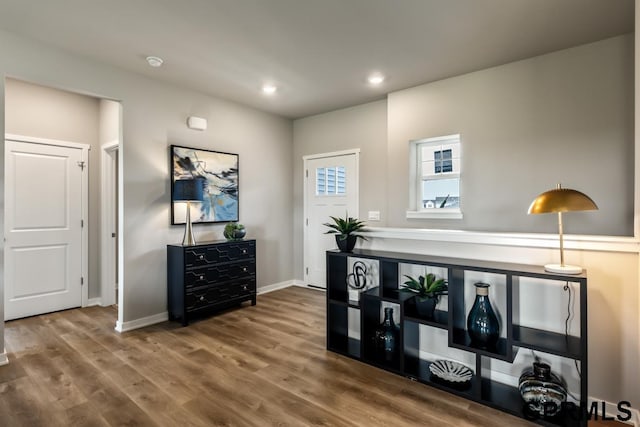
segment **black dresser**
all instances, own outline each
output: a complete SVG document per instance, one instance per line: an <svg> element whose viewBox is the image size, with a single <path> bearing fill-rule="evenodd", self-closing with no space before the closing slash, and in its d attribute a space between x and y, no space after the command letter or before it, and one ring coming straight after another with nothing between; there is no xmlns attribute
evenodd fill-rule
<svg viewBox="0 0 640 427"><path fill-rule="evenodd" d="M185 327L192 318L203 316L250 300L252 305L256 305L256 240L242 240L240 241L223 241L207 242L191 246L175 245L167 245L168 287L168 311L170 320L180 319Z"/></svg>

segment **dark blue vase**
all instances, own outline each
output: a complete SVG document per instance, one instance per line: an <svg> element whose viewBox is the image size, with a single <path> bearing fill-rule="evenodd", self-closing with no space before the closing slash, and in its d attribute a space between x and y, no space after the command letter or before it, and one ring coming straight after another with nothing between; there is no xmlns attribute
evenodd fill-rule
<svg viewBox="0 0 640 427"><path fill-rule="evenodd" d="M397 353L397 348L399 341L399 327L394 323L393 316L393 308L385 307L384 310L384 320L375 331L375 339L378 355L388 362L395 360Z"/></svg>
<svg viewBox="0 0 640 427"><path fill-rule="evenodd" d="M467 327L468 333L471 339L471 345L478 348L487 349L494 349L499 337L499 333L500 327L498 319L492 307L488 296L489 284L480 282L475 283L476 289L476 298L467 318Z"/></svg>

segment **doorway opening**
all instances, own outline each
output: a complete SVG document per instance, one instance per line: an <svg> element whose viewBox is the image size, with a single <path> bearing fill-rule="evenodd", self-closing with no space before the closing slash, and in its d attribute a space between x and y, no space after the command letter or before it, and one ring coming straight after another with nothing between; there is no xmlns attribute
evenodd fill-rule
<svg viewBox="0 0 640 427"><path fill-rule="evenodd" d="M80 281L82 298L65 308L89 306L93 305L112 306L118 301L118 322L123 320L122 246L121 225L122 219L122 121L122 106L120 102L64 89L54 88L8 77L4 80L5 126L5 140L9 137L41 146L56 146L63 142L67 145L86 146L85 155L79 161L69 155L69 161L59 154L14 155L5 157L5 194L18 189L15 182L7 180L7 160L18 162L13 166L31 168L32 173L24 173L23 182L29 184L23 192L26 196L18 199L24 212L37 212L45 218L49 218L42 200L50 202L47 206L60 207L62 195L80 195L78 188L66 186L58 192L38 190L45 184L53 186L51 177L59 176L58 183L73 183L72 168L63 169L64 162L83 169L86 175L82 202L89 204L77 218L84 236L78 257L85 259L81 273L65 274L71 278L67 282ZM24 270L23 279L14 282L14 294L26 299L30 298L30 282L37 283L27 268L26 256L30 249L13 250L13 258L9 260L5 249L4 287L7 287L7 271L14 267ZM64 254L66 243L52 242L34 258L34 262L52 266L54 274L59 270L59 286L55 289L47 289L44 296L53 298L71 288L63 279L62 269L55 270L55 254ZM61 219L55 224L45 224L48 228L62 230L76 223L74 215L58 215ZM16 200L12 201L5 197L4 216L5 235L12 229L7 225L8 211L16 207ZM41 162L56 170L58 175L40 173ZM56 310L46 300L38 314ZM59 212L69 212L68 208L59 207ZM102 236L108 230L108 238Z"/></svg>

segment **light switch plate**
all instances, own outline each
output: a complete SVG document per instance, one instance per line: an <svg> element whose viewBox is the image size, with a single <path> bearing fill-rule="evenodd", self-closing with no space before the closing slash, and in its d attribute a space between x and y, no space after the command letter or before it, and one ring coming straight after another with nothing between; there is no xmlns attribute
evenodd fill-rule
<svg viewBox="0 0 640 427"><path fill-rule="evenodd" d="M380 211L368 211L368 220L371 221L380 221Z"/></svg>

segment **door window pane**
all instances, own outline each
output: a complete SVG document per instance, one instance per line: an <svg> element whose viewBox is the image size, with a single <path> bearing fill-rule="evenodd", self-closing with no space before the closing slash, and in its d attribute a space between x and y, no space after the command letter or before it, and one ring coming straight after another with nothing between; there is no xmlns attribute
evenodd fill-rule
<svg viewBox="0 0 640 427"><path fill-rule="evenodd" d="M324 167L316 169L316 195L319 196L346 195L346 170L344 166L337 166L335 167Z"/></svg>

